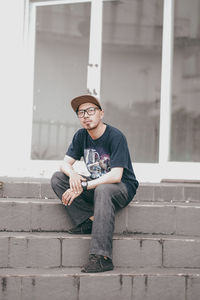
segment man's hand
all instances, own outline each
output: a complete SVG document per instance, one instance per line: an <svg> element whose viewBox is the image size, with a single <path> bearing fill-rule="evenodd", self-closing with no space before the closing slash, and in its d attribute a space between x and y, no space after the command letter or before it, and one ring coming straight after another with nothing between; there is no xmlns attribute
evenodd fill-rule
<svg viewBox="0 0 200 300"><path fill-rule="evenodd" d="M65 155L64 161L63 162L61 166L61 171L68 176L69 176L70 189L76 193L78 193L82 191L81 181L86 181L86 179L77 173L73 168L73 164L75 163L75 159L72 158L72 157Z"/></svg>
<svg viewBox="0 0 200 300"><path fill-rule="evenodd" d="M76 194L81 193L83 190L81 185L81 181L86 181L86 178L82 177L82 176L75 172L71 172L69 181L70 185L70 187L71 191L72 191Z"/></svg>
<svg viewBox="0 0 200 300"><path fill-rule="evenodd" d="M67 205L71 205L71 204L75 198L79 196L82 192L83 190L81 186L82 191L81 189L81 191L77 193L76 191L76 193L70 189L68 189L63 193L62 198L62 202L65 206Z"/></svg>

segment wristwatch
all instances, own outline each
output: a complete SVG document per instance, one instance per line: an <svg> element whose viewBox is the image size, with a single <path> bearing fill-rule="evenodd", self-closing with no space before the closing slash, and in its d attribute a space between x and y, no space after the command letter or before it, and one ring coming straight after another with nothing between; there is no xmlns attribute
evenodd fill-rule
<svg viewBox="0 0 200 300"><path fill-rule="evenodd" d="M83 189L83 191L86 191L88 186L88 182L87 181L83 181L82 180L81 185Z"/></svg>

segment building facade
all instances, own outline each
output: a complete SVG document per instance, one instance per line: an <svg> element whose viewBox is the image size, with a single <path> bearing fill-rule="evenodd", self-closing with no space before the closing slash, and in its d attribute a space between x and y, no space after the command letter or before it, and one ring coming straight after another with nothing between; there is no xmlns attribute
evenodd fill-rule
<svg viewBox="0 0 200 300"><path fill-rule="evenodd" d="M38 0L7 0L0 3L2 40L1 71L1 121L0 176L37 177L49 177L59 166L74 133L79 127L79 122L70 107L70 100L77 95L90 93L99 97L105 110L105 121L122 130L126 135L137 176L140 181L155 182L165 179L198 180L200 168L200 0ZM82 163L76 167L82 168Z"/></svg>

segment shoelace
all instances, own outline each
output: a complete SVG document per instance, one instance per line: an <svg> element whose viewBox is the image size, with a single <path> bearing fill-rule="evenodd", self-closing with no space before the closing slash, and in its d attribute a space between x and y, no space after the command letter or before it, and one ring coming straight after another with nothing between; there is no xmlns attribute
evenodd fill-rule
<svg viewBox="0 0 200 300"><path fill-rule="evenodd" d="M99 260L100 256L93 254L91 254L90 257L90 261L97 262Z"/></svg>

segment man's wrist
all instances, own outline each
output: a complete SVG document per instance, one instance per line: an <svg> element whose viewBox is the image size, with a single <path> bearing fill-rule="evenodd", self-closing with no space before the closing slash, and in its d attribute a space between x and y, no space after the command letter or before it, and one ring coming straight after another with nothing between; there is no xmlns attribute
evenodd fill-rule
<svg viewBox="0 0 200 300"><path fill-rule="evenodd" d="M69 172L69 177L71 177L78 174L77 173L75 170L71 169Z"/></svg>
<svg viewBox="0 0 200 300"><path fill-rule="evenodd" d="M83 191L87 191L88 183L87 181L83 181L82 180L81 185L83 189Z"/></svg>

